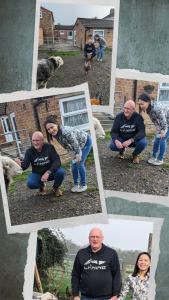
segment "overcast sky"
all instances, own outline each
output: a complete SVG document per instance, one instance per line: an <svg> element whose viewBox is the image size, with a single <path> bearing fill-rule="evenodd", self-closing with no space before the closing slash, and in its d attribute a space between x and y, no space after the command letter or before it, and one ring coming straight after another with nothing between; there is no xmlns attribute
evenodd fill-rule
<svg viewBox="0 0 169 300"><path fill-rule="evenodd" d="M151 222L140 221L119 219L113 219L109 218L109 224L93 224L83 225L72 228L66 228L61 230L65 236L66 239L70 239L75 243L81 246L88 244L88 236L90 229L96 226L102 229L104 234L104 243L108 245L113 247L118 248L125 250L140 250L145 251L147 250L149 234L153 232L153 223Z"/></svg>
<svg viewBox="0 0 169 300"><path fill-rule="evenodd" d="M74 25L75 21L76 21L77 17L90 18L99 17L97 18L102 18L109 14L111 7L109 6L86 5L82 4L76 5L78 4L56 4L43 2L41 6L42 6L52 11L54 16L55 24L59 23L63 25Z"/></svg>

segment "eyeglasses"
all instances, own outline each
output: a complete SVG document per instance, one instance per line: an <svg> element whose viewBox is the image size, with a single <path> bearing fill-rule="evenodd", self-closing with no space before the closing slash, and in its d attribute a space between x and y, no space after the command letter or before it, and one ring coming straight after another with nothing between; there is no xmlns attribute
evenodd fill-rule
<svg viewBox="0 0 169 300"><path fill-rule="evenodd" d="M90 239L99 239L103 237L100 236L89 236Z"/></svg>

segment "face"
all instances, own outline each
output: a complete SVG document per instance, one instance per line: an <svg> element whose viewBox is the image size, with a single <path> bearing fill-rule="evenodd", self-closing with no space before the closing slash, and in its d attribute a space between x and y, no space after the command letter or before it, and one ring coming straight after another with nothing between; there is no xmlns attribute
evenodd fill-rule
<svg viewBox="0 0 169 300"><path fill-rule="evenodd" d="M138 102L141 109L141 110L145 112L147 109L149 105L149 103L144 101L140 99L139 100Z"/></svg>
<svg viewBox="0 0 169 300"><path fill-rule="evenodd" d="M126 118L130 119L130 118L134 112L135 110L135 108L129 104L127 103L125 103L123 110L124 114Z"/></svg>
<svg viewBox="0 0 169 300"><path fill-rule="evenodd" d="M144 271L146 272L150 266L150 259L148 255L144 254L142 254L139 258L138 263L137 261L137 265L140 271Z"/></svg>
<svg viewBox="0 0 169 300"><path fill-rule="evenodd" d="M89 242L92 249L92 250L96 252L96 251L100 250L102 246L103 238L102 232L98 229L94 229L90 232L89 237Z"/></svg>
<svg viewBox="0 0 169 300"><path fill-rule="evenodd" d="M35 149L39 151L41 151L42 148L44 144L43 136L42 136L38 134L33 134L32 139L32 144Z"/></svg>
<svg viewBox="0 0 169 300"><path fill-rule="evenodd" d="M50 135L51 134L53 136L55 136L57 134L58 130L58 125L53 123L47 123L46 125L46 129Z"/></svg>
<svg viewBox="0 0 169 300"><path fill-rule="evenodd" d="M90 39L88 39L88 44L92 44L92 40Z"/></svg>

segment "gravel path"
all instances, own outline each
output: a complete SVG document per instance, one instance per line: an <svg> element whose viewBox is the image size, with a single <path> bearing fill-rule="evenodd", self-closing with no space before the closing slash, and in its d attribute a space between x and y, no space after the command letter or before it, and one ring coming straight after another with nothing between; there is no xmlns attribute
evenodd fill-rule
<svg viewBox="0 0 169 300"><path fill-rule="evenodd" d="M103 95L103 104L108 106L109 101L110 89L111 67L111 57L112 55L110 51L105 54L105 58L103 62L97 62L95 58L93 62L92 67L87 76L85 75L84 68L84 63L83 52L74 56L63 56L64 64L60 69L56 71L56 75L54 76L48 81L47 88L54 87L69 87L77 85L88 81L90 94L91 98L95 97L97 92L101 92ZM39 59L49 57L49 54L46 52L39 52Z"/></svg>
<svg viewBox="0 0 169 300"><path fill-rule="evenodd" d="M64 191L64 195L61 197L55 197L51 191L52 185L51 183L47 183L47 195L43 196L38 195L38 190L31 190L26 187L26 182L24 181L15 182L15 186L14 191L8 193L8 198L9 208L11 220L11 224L14 225L24 224L37 222L71 217L99 213L101 212L101 208L100 199L97 182L95 168L93 164L90 164L87 168L88 187L87 191L79 194L77 193L71 193L72 181L72 177L70 167L68 167L66 177L62 186L62 190Z"/></svg>
<svg viewBox="0 0 169 300"><path fill-rule="evenodd" d="M146 150L143 152L140 158L141 160L139 165L136 165L131 162L132 149L127 149L124 160L117 158L117 153L112 151L108 148L109 142L107 141L99 141L98 146L101 167L103 182L104 189L136 193L159 195L164 196L168 196L169 178L169 151L167 154L165 160L165 164L162 166L153 166L147 163L148 158L150 157L151 149L152 147L150 142Z"/></svg>

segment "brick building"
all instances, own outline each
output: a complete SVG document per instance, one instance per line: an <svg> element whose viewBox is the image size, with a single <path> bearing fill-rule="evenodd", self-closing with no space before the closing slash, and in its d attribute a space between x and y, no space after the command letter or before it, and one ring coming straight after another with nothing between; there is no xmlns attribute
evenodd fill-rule
<svg viewBox="0 0 169 300"><path fill-rule="evenodd" d="M92 18L94 19L88 18L77 18L77 19L74 26L75 36L76 46L80 48L81 49L83 49L89 35L91 35L94 37L95 34L99 34L101 36L106 40L108 49L109 48L112 48L113 36L113 19L111 20Z"/></svg>
<svg viewBox="0 0 169 300"><path fill-rule="evenodd" d="M40 46L47 43L47 44L54 43L54 17L52 11L49 10L43 7L40 8L40 13L39 36L39 46Z"/></svg>
<svg viewBox="0 0 169 300"><path fill-rule="evenodd" d="M16 101L0 104L0 147L3 152L5 148L6 149L10 148L9 151L13 147L17 148L16 145L24 152L31 142L31 136L34 131L42 131L42 132L47 140L46 132L43 124L47 116L52 114L56 114L60 123L61 124L85 129L89 129L89 125L88 116L86 105L86 100L83 93L75 93L64 95L45 97L27 100ZM54 144L56 147L58 152L63 155L65 151L55 140Z"/></svg>
<svg viewBox="0 0 169 300"><path fill-rule="evenodd" d="M66 41L72 42L73 45L74 39L74 32L73 27L75 26L71 25L55 25L54 29L54 33L55 41L61 41L59 42Z"/></svg>
<svg viewBox="0 0 169 300"><path fill-rule="evenodd" d="M125 102L130 99L133 99L136 103L137 111L139 111L138 102L138 96L144 92L144 86L149 85L153 85L154 87L153 96L156 101L158 98L159 88L159 84L156 82L147 81L137 80L133 80L127 79L117 78L115 84L115 96L114 113L117 114L117 112L121 111ZM143 113L142 114L143 116L146 124L150 124L151 125L152 123L147 114Z"/></svg>

